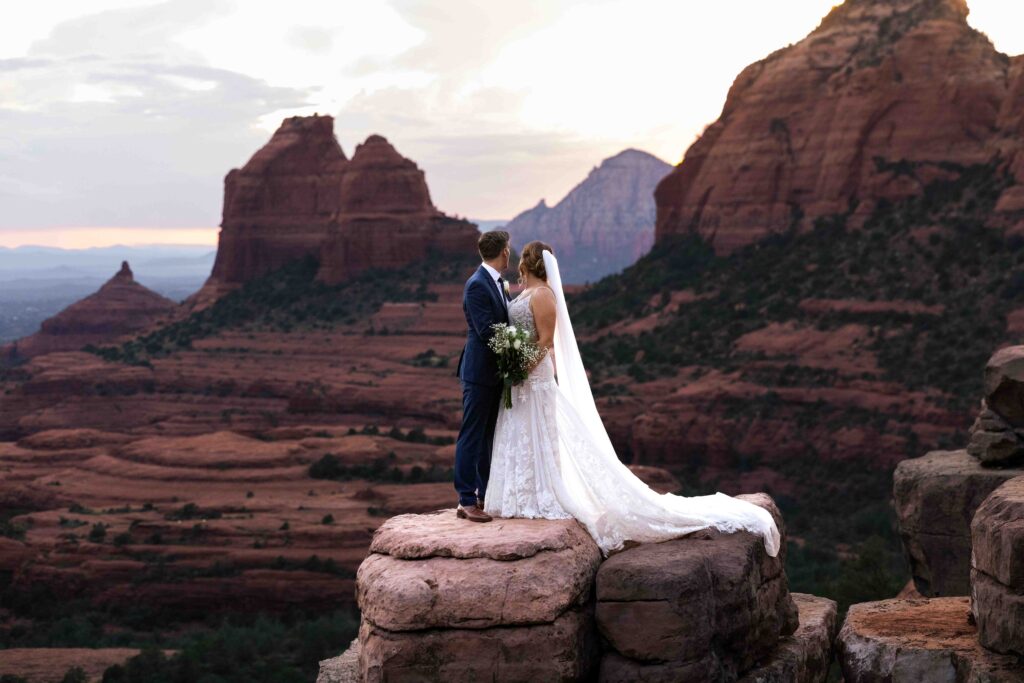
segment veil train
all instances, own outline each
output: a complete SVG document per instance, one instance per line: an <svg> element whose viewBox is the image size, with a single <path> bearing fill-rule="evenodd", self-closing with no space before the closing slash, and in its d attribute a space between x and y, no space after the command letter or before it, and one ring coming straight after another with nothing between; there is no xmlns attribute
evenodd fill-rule
<svg viewBox="0 0 1024 683"><path fill-rule="evenodd" d="M718 492L712 495L685 497L654 492L618 459L597 408L570 320L557 260L549 250L542 254L549 284L556 297L556 322L553 347L558 386L555 412L558 436L557 467L564 485L558 497L561 505L587 528L604 553L621 548L626 541L653 542L666 540L712 526L727 533L745 529L763 536L766 550L773 557L779 553L780 535L774 520L768 511L752 503Z"/></svg>

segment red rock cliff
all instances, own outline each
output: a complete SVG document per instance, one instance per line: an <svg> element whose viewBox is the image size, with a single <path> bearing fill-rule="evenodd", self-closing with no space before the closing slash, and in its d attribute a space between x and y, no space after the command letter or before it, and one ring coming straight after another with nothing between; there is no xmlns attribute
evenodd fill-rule
<svg viewBox="0 0 1024 683"><path fill-rule="evenodd" d="M238 283L265 273L309 252L315 252L339 209L341 172L347 160L334 135L332 117L315 115L310 117L292 117L284 120L269 142L240 169L233 169L226 175L222 224L217 255L211 277L226 283Z"/></svg>
<svg viewBox="0 0 1024 683"><path fill-rule="evenodd" d="M362 144L357 146L354 156L345 168L341 178L341 211L330 227L328 238L321 244L319 280L333 284L373 267L398 268L426 258L432 249L442 253L474 253L478 232L474 224L449 217L435 208L431 200L423 171L412 161L404 157L381 135L372 135Z"/></svg>
<svg viewBox="0 0 1024 683"><path fill-rule="evenodd" d="M879 198L900 198L919 192L929 178L915 178L877 165L876 159L974 164L1002 157L1020 180L1024 180L1024 156L1021 152L1022 63L996 51L989 40L966 23L968 9L964 0L849 0L832 11L806 39L775 52L741 72L730 89L722 114L687 151L683 162L656 187L657 238L694 231L712 241L717 252L725 253L790 227L809 228L817 216L846 212L853 202L858 202L855 217L867 215ZM999 208L1009 213L1024 210L1024 193L1019 186L1008 190Z"/></svg>
<svg viewBox="0 0 1024 683"><path fill-rule="evenodd" d="M448 217L432 205L423 171L412 161L401 156L381 135L371 135L356 151L350 162L333 134L333 116L315 116L286 118L270 140L240 169L232 169L225 178L224 209L217 256L211 276L200 292L190 297L190 304L207 303L229 289L310 253L321 257L320 279L335 283L369 267L400 267L424 256L431 249L473 251L477 234L474 224Z"/></svg>

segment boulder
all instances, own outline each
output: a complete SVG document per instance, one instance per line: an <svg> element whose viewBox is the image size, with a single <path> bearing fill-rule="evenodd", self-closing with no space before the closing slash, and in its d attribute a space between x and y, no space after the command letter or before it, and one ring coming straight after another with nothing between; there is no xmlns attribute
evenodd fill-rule
<svg viewBox="0 0 1024 683"><path fill-rule="evenodd" d="M1024 656L1024 476L1008 480L986 498L975 514L971 527L973 545L971 579L972 612L977 622L979 639L982 645L997 652Z"/></svg>
<svg viewBox="0 0 1024 683"><path fill-rule="evenodd" d="M357 572L357 600L362 613L359 666L363 680L577 680L586 676L595 660L596 634L593 623L592 584L602 556L594 541L575 520L498 519L483 525L458 519L453 509L420 515L400 515L389 520L375 533L369 554Z"/></svg>
<svg viewBox="0 0 1024 683"><path fill-rule="evenodd" d="M1024 346L1011 346L999 350L988 360L984 372L984 397L982 401L982 409L970 429L970 441L967 448L968 454L978 458L984 465L1001 467L1024 462L1024 413Z"/></svg>
<svg viewBox="0 0 1024 683"><path fill-rule="evenodd" d="M699 532L694 535L661 543L639 545L611 556L598 570L596 582L596 617L599 630L610 646L602 660L600 680L700 680L738 677L775 649L781 636L792 634L798 626L797 608L789 593L782 557L768 557L761 537L745 532L729 534ZM764 494L749 498L769 508L781 523L777 509Z"/></svg>
<svg viewBox="0 0 1024 683"><path fill-rule="evenodd" d="M832 646L838 627L836 603L828 599L795 592L792 596L799 610L799 628L793 634L780 638L777 646L766 659L739 679L739 683L817 683L826 679L832 660ZM601 681L621 683L677 683L681 681L701 681L716 680L716 671L706 662L692 662L684 665L664 663L638 666L636 662L612 652L602 660Z"/></svg>
<svg viewBox="0 0 1024 683"><path fill-rule="evenodd" d="M988 360L984 372L984 390L987 407L994 411L1013 427L1024 427L1024 346L1010 346L999 350Z"/></svg>
<svg viewBox="0 0 1024 683"><path fill-rule="evenodd" d="M816 683L826 680L832 662L833 644L839 625L837 617L837 604L834 600L801 593L791 593L792 597L797 606L799 614L799 628L792 634L781 638L778 645L765 662L760 664L741 678L739 683Z"/></svg>
<svg viewBox="0 0 1024 683"><path fill-rule="evenodd" d="M553 622L525 626L395 632L380 628L364 619L360 631L360 676L368 683L384 681L520 681L524 683L535 681L576 681L586 679L596 655L597 644L590 612L570 611L561 615Z"/></svg>
<svg viewBox="0 0 1024 683"><path fill-rule="evenodd" d="M349 646L344 653L336 657L319 661L319 673L315 683L360 683L360 677L358 665L359 649L359 642L357 637Z"/></svg>
<svg viewBox="0 0 1024 683"><path fill-rule="evenodd" d="M856 604L850 607L837 640L837 652L844 679L848 683L970 681L993 683L1008 683L1024 680L1024 668L1015 657L990 652L979 644L975 627L969 621L969 600L966 596L928 599L895 599Z"/></svg>
<svg viewBox="0 0 1024 683"><path fill-rule="evenodd" d="M962 450L954 451L934 451L923 456L900 462L894 472L893 497L903 544L917 590L925 597L968 595L970 590L971 520L984 499L1005 481L1024 474L1024 468L988 468Z"/></svg>

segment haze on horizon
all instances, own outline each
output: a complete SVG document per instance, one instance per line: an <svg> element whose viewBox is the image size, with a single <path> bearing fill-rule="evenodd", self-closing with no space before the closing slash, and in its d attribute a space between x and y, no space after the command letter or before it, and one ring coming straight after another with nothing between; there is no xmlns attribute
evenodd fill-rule
<svg viewBox="0 0 1024 683"><path fill-rule="evenodd" d="M831 8L835 0L718 0L525 0L515 4L460 0L391 0L374 4L352 0L293 0L287 4L234 0L43 0L12 12L0 29L0 246L35 244L76 248L123 243L216 244L224 173L248 160L286 116L317 112L335 116L335 132L347 156L371 133L381 133L425 170L434 203L446 213L477 218L508 218L544 199L554 205L601 160L632 146L675 164L705 125L716 119L735 76L744 66L808 34ZM1024 53L1024 6L999 0L971 0L970 22L1008 55Z"/></svg>

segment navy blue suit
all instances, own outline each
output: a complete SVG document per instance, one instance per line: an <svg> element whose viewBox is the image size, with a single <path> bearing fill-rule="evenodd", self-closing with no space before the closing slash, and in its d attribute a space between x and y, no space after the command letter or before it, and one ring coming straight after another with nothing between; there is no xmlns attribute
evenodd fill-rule
<svg viewBox="0 0 1024 683"><path fill-rule="evenodd" d="M463 393L463 419L456 446L454 480L460 503L466 507L471 506L484 497L489 474L493 438L503 387L499 377L495 356L487 344L492 335L491 325L508 322L507 307L501 300L506 297L499 289L488 271L481 265L467 281L464 289L463 306L467 324L467 339L456 372L461 381Z"/></svg>

